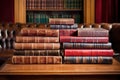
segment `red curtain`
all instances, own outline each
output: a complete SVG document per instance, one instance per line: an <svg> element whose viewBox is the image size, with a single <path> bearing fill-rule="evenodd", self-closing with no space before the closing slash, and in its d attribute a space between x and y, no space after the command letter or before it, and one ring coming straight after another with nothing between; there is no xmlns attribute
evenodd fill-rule
<svg viewBox="0 0 120 80"><path fill-rule="evenodd" d="M3 23L12 22L13 24L14 20L14 0L0 0L0 23Z"/></svg>
<svg viewBox="0 0 120 80"><path fill-rule="evenodd" d="M119 22L118 10L118 6L119 2L118 1L120 0L95 0L95 22L98 23L113 23L117 22L115 23Z"/></svg>

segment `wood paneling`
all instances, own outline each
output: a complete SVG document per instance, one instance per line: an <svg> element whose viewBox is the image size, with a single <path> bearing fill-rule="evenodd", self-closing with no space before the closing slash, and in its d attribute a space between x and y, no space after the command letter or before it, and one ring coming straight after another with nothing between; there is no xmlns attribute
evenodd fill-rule
<svg viewBox="0 0 120 80"><path fill-rule="evenodd" d="M95 0L84 0L84 23L94 23L94 22L95 17L94 19L95 15L94 17L95 12L95 8L94 10L95 4Z"/></svg>
<svg viewBox="0 0 120 80"><path fill-rule="evenodd" d="M15 13L14 11L15 15L15 23L26 23L26 0L13 0L15 1L14 6L14 7Z"/></svg>

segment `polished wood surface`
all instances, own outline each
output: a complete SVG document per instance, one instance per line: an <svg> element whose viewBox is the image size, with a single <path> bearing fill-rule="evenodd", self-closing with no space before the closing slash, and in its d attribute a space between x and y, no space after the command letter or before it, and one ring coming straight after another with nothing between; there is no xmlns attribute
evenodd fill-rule
<svg viewBox="0 0 120 80"><path fill-rule="evenodd" d="M107 74L112 75L120 74L120 62L116 61L118 60L113 59L113 64L27 64L23 65L25 64L19 65L21 64L15 64L7 63L1 67L0 74L1 75L109 75Z"/></svg>

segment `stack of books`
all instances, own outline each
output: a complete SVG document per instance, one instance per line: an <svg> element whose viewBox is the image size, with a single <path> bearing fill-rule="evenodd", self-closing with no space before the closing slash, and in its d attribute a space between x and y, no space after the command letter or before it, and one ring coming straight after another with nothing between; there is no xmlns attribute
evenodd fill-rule
<svg viewBox="0 0 120 80"><path fill-rule="evenodd" d="M113 53L114 53L112 49L111 48L111 43L109 43L109 37L108 39L109 34L108 30L107 30L100 28L78 28L78 32L77 36L60 36L60 42L63 43L64 55L64 63L68 64L72 63L70 64L79 64L83 63L96 64L111 64L112 62Z"/></svg>
<svg viewBox="0 0 120 80"><path fill-rule="evenodd" d="M17 64L61 64L62 62L62 57L60 53L60 49L59 36L59 30L46 29L34 28L25 28L21 29L20 33L17 37L16 35L16 41L14 47L15 51L14 49L14 56L12 58L12 63Z"/></svg>

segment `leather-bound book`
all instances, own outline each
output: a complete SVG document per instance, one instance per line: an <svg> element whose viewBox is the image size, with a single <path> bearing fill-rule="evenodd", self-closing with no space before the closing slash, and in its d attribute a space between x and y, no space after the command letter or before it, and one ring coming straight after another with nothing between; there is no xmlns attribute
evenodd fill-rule
<svg viewBox="0 0 120 80"><path fill-rule="evenodd" d="M58 37L59 35L59 30L45 29L31 28L23 28L20 32L21 35L24 36L38 36L51 37Z"/></svg>
<svg viewBox="0 0 120 80"><path fill-rule="evenodd" d="M81 57L83 56L79 57L71 56L73 57L64 57L64 63L67 64L112 64L113 60L113 58L111 57L104 57L100 56L94 57L88 57L90 56L86 57Z"/></svg>
<svg viewBox="0 0 120 80"><path fill-rule="evenodd" d="M62 64L62 57L60 56L13 56L12 59L12 63L15 64Z"/></svg>
<svg viewBox="0 0 120 80"><path fill-rule="evenodd" d="M15 43L14 45L14 49L19 50L27 50L25 49L29 50L33 50L31 49L39 50L37 49L42 50L44 50L42 49L47 50L56 50L60 49L60 43Z"/></svg>
<svg viewBox="0 0 120 80"><path fill-rule="evenodd" d="M63 48L66 49L111 49L112 48L112 44L110 43L69 43L65 42L67 43L63 43Z"/></svg>
<svg viewBox="0 0 120 80"><path fill-rule="evenodd" d="M109 31L105 29L101 28L79 28L78 31L78 36L83 37L108 37L109 35Z"/></svg>
<svg viewBox="0 0 120 80"><path fill-rule="evenodd" d="M16 42L21 43L55 43L59 42L59 37L44 37L32 36L33 37L27 36L16 36Z"/></svg>
<svg viewBox="0 0 120 80"><path fill-rule="evenodd" d="M109 42L109 38L107 37L82 37L68 36L60 36L60 42L73 42L86 43L108 43Z"/></svg>
<svg viewBox="0 0 120 80"><path fill-rule="evenodd" d="M112 57L114 52L112 49L107 50L105 49L106 50L100 49L65 49L64 56L108 56Z"/></svg>
<svg viewBox="0 0 120 80"><path fill-rule="evenodd" d="M17 56L61 56L60 50L14 50L14 55Z"/></svg>

